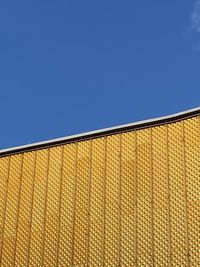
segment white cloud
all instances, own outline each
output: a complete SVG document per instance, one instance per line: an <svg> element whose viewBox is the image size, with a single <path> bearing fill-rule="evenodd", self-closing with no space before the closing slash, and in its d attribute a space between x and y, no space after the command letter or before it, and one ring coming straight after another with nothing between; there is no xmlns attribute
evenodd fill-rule
<svg viewBox="0 0 200 267"><path fill-rule="evenodd" d="M200 33L200 0L198 0L195 5L194 8L193 12L191 14L191 18L190 16L191 21L191 25L192 29L196 31L198 33Z"/></svg>

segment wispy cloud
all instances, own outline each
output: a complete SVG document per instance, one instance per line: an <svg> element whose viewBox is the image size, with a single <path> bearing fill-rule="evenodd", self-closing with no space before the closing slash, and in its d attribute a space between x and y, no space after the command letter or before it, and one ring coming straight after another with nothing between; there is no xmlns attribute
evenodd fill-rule
<svg viewBox="0 0 200 267"><path fill-rule="evenodd" d="M192 29L193 30L200 34L200 0L198 0L195 5L193 11L190 16L191 23L191 27Z"/></svg>

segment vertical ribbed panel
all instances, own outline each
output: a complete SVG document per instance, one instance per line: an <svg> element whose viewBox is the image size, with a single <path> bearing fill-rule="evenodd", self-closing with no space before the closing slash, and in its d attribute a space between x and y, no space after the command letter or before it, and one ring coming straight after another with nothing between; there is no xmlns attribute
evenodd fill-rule
<svg viewBox="0 0 200 267"><path fill-rule="evenodd" d="M185 157L186 179L186 189L187 211L187 216L188 238L187 242L188 248L188 259L190 266L200 266L200 118L197 117L190 120L184 121L185 145Z"/></svg>
<svg viewBox="0 0 200 267"><path fill-rule="evenodd" d="M73 231L74 211L76 183L76 176L77 148L77 144L71 144L64 147L63 154L63 167L62 178L61 199L60 222L60 230L58 248L58 266L72 266L71 263L73 239Z"/></svg>
<svg viewBox="0 0 200 267"><path fill-rule="evenodd" d="M44 227L46 204L47 187L48 169L49 153L49 149L45 150L41 150L36 152L35 178L33 195L32 212L31 230L30 237L30 247L28 265L34 267L38 266L42 266L42 260L44 233Z"/></svg>
<svg viewBox="0 0 200 267"><path fill-rule="evenodd" d="M152 205L153 201L152 196L152 160L151 137L151 129L146 129L137 132L137 245L136 249L137 255L137 266L145 266L152 265L153 261L153 238L152 233L153 235L152 220Z"/></svg>
<svg viewBox="0 0 200 267"><path fill-rule="evenodd" d="M48 184L46 198L46 205L45 216L44 229L43 254L42 260L44 266L56 266L57 262L57 248L58 238L59 214L60 192L61 188L60 187L61 176L62 158L62 146L58 147L51 148L49 155L48 176Z"/></svg>
<svg viewBox="0 0 200 267"><path fill-rule="evenodd" d="M105 208L105 251L104 262L105 266L119 266L119 260L121 248L121 244L120 217L119 219L120 213L119 207L120 199L120 157L120 135L111 136L107 137L107 146L106 169L106 185L105 189L106 193Z"/></svg>
<svg viewBox="0 0 200 267"><path fill-rule="evenodd" d="M179 122L168 126L169 150L169 180L170 202L170 214L171 236L171 266L187 266L187 227L186 216L185 179L184 144L185 144L183 128L183 122Z"/></svg>
<svg viewBox="0 0 200 267"><path fill-rule="evenodd" d="M3 240L2 245L1 256L0 261L1 259L1 266L14 266L15 252L15 247L17 234L18 216L20 199L22 174L23 160L23 155L17 155L15 156L11 156L10 161L10 168L8 178L8 187L6 203L5 214L4 226L2 234Z"/></svg>
<svg viewBox="0 0 200 267"><path fill-rule="evenodd" d="M155 266L170 266L170 230L169 213L170 215L169 204L168 179L169 179L168 167L168 163L167 130L167 126L162 126L160 127L152 128L152 144L153 182L152 200L153 200L153 247L154 251L153 253L154 257L153 260Z"/></svg>
<svg viewBox="0 0 200 267"><path fill-rule="evenodd" d="M87 141L85 142L81 142L78 144L77 159L76 189L75 200L75 210L73 226L74 230L73 237L73 249L72 266L85 266L87 262L88 229L89 219L90 218L89 213L90 186L90 182L91 178L90 174L91 166L91 141Z"/></svg>
<svg viewBox="0 0 200 267"><path fill-rule="evenodd" d="M129 132L131 133L122 134L121 145L121 265L127 267L135 265L136 261L136 229L137 231L136 224L137 217L136 210L136 194L137 186L136 181L137 183L136 154L136 132Z"/></svg>
<svg viewBox="0 0 200 267"><path fill-rule="evenodd" d="M0 161L0 263L2 258L3 239L5 224L6 206L7 202L8 190L8 183L9 171L10 161L10 157L5 157L7 158L2 158Z"/></svg>
<svg viewBox="0 0 200 267"><path fill-rule="evenodd" d="M34 180L35 162L35 152L33 153L26 153L24 156L23 161L23 165L21 181L21 191L20 195L19 204L17 230L16 236L14 254L15 252L15 262L16 266L27 266L28 254L29 245L29 241L31 222L32 201L33 191Z"/></svg>
<svg viewBox="0 0 200 267"><path fill-rule="evenodd" d="M104 258L104 241L105 233L104 229L105 211L105 187L106 181L105 177L106 171L105 163L106 155L106 138L100 139L92 140L92 153L91 184L90 207L89 244L89 251L88 266L96 266L100 267L103 266Z"/></svg>
<svg viewBox="0 0 200 267"><path fill-rule="evenodd" d="M152 127L73 143L0 158L0 266L30 266L35 267L39 266L96 267L107 266L111 267L152 266L196 267L200 266L200 205L199 197L200 187L200 117L196 117L165 125Z"/></svg>

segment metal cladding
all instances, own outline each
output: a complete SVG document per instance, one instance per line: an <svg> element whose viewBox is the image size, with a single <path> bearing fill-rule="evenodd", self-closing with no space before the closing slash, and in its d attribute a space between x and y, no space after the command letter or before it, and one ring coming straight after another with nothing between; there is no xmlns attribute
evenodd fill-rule
<svg viewBox="0 0 200 267"><path fill-rule="evenodd" d="M189 266L200 267L200 122L199 111L191 116L185 115L175 122L171 119L159 125L149 125L136 129L132 128L100 136L100 134L84 140L77 139L50 147L46 146L27 149L1 154L0 163L0 266L49 266L71 266L80 267L89 266L94 267L99 266L136 266L140 267L145 266Z"/></svg>

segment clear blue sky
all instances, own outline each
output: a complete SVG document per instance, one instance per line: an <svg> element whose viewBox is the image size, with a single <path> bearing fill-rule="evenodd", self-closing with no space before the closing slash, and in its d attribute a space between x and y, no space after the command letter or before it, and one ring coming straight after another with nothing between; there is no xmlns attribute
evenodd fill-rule
<svg viewBox="0 0 200 267"><path fill-rule="evenodd" d="M170 0L166 1L154 0L134 0L120 1L116 0L86 1L62 0L6 1L2 0L0 4L0 119L1 123L0 148L25 144L87 131L169 114L195 107L200 106L200 2L193 0Z"/></svg>

